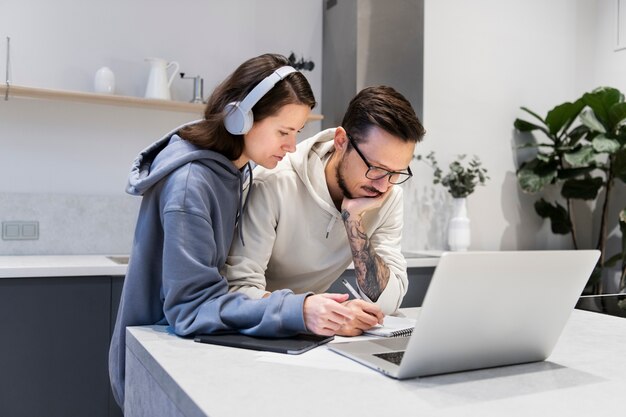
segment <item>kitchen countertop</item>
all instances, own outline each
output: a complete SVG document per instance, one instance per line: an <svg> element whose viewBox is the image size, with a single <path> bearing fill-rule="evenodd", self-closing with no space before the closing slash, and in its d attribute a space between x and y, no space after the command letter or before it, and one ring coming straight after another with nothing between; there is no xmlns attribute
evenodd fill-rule
<svg viewBox="0 0 626 417"><path fill-rule="evenodd" d="M203 344L175 336L164 326L128 327L127 332L127 387L126 406L127 416L143 415L162 416L306 416L331 415L349 416L412 415L448 417L465 416L497 417L504 416L607 416L624 414L623 394L626 389L626 357L623 353L626 342L626 319L578 310L574 310L552 354L547 361L399 381L395 380L330 351L324 346L299 355L287 355ZM412 317L413 308L405 313Z"/></svg>
<svg viewBox="0 0 626 417"><path fill-rule="evenodd" d="M0 256L0 278L79 276L122 276L126 274L128 255L43 255L41 256ZM424 251L422 252L409 252L405 253L409 268L436 267L441 251ZM351 265L348 269L353 269Z"/></svg>
<svg viewBox="0 0 626 417"><path fill-rule="evenodd" d="M95 276L121 276L126 275L127 263L116 262L114 259L123 260L128 256L83 255L61 255L57 256L49 255L43 256L0 256L0 278L42 277Z"/></svg>

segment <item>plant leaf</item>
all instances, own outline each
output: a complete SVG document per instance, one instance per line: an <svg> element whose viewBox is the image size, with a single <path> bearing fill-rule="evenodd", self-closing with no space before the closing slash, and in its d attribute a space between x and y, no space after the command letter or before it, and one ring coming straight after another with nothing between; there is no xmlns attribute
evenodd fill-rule
<svg viewBox="0 0 626 417"><path fill-rule="evenodd" d="M575 152L565 153L564 156L565 161L569 163L572 167L583 167L595 161L595 157L596 155L592 146L588 145L585 145Z"/></svg>
<svg viewBox="0 0 626 417"><path fill-rule="evenodd" d="M585 125L580 125L570 131L566 137L570 140L564 141L567 145L572 146L578 143L580 140L582 138L590 133L590 128Z"/></svg>
<svg viewBox="0 0 626 417"><path fill-rule="evenodd" d="M569 122L574 120L579 114L585 106L584 102L579 99L573 103L567 102L557 106L547 113L545 122L549 129L550 134L555 135Z"/></svg>
<svg viewBox="0 0 626 417"><path fill-rule="evenodd" d="M611 118L609 115L609 109L615 104L625 101L620 91L614 88L606 87L602 87L592 91L594 92L583 94L582 101L592 109L596 119L604 126L604 132L611 132L614 130L615 124L611 122Z"/></svg>
<svg viewBox="0 0 626 417"><path fill-rule="evenodd" d="M546 129L541 126L534 124L518 118L514 122L514 127L518 130L522 132L530 132L539 129L547 133Z"/></svg>
<svg viewBox="0 0 626 417"><path fill-rule="evenodd" d="M557 174L556 164L552 162L550 163L546 163L538 159L535 159L523 164L517 172L518 181L523 191L527 193L535 193L541 190L555 179Z"/></svg>
<svg viewBox="0 0 626 417"><path fill-rule="evenodd" d="M616 127L626 122L626 102L622 102L613 105L609 110L609 119L612 125Z"/></svg>
<svg viewBox="0 0 626 417"><path fill-rule="evenodd" d="M557 178L561 179L566 179L578 177L588 173L596 169L595 165L585 167L577 168L570 168L562 169L558 170Z"/></svg>
<svg viewBox="0 0 626 417"><path fill-rule="evenodd" d="M603 134L606 134L606 129L600 121L596 117L592 111L586 110L580 114L580 119L584 126L588 127L590 130L599 132Z"/></svg>
<svg viewBox="0 0 626 417"><path fill-rule="evenodd" d="M534 206L537 213L541 218L550 218L552 232L556 234L567 234L571 232L572 228L567 212L564 207L557 203L553 205L549 203L542 198L536 202Z"/></svg>
<svg viewBox="0 0 626 417"><path fill-rule="evenodd" d="M537 119L542 122L543 125L546 125L546 121L541 117L540 116L529 109L525 107L522 106L521 109L522 110L528 113Z"/></svg>
<svg viewBox="0 0 626 417"><path fill-rule="evenodd" d="M600 136L595 137L592 142L592 146L595 152L600 153L607 153L612 154L616 152L620 148L620 144L617 140L607 138L603 135L598 135Z"/></svg>
<svg viewBox="0 0 626 417"><path fill-rule="evenodd" d="M516 146L516 149L534 148L547 147L552 148L555 146L551 144L540 143L536 142L529 142Z"/></svg>
<svg viewBox="0 0 626 417"><path fill-rule="evenodd" d="M574 199L591 200L595 199L598 193L599 189L603 186L604 182L602 178L598 177L591 177L593 178L573 179L569 179L564 182L561 192L562 196L568 199Z"/></svg>

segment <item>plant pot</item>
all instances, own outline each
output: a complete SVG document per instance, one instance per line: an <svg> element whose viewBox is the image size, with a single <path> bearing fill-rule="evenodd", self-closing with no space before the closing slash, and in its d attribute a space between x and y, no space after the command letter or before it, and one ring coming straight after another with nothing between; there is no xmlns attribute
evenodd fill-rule
<svg viewBox="0 0 626 417"><path fill-rule="evenodd" d="M453 204L452 217L449 223L448 230L448 246L451 251L466 251L470 244L471 239L470 230L470 221L467 215L466 198L454 198L452 204Z"/></svg>

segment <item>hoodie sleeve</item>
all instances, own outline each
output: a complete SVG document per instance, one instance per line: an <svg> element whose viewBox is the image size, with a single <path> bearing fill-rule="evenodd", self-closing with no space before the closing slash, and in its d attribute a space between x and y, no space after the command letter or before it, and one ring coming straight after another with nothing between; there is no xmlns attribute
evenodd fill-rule
<svg viewBox="0 0 626 417"><path fill-rule="evenodd" d="M302 308L306 295L296 295L287 290L275 292L268 298L259 300L253 299L242 293L229 293L226 279L220 274L218 265L215 235L215 231L210 221L202 216L179 210L164 212L163 223L165 238L163 265L163 308L166 318L176 333L183 336L198 333L207 333L228 330L238 330L244 334L263 336L285 336L307 331L304 321Z"/></svg>
<svg viewBox="0 0 626 417"><path fill-rule="evenodd" d="M245 213L242 217L242 223L245 239L245 247L239 239L234 239L224 269L231 291L244 293L253 298L260 298L269 293L266 289L266 283L265 272L273 250L276 237L276 229L278 221L278 216L275 197L270 195L265 183L257 179L251 186L248 205Z"/></svg>
<svg viewBox="0 0 626 417"><path fill-rule="evenodd" d="M370 243L376 253L385 263L389 269L390 275L387 285L376 302L385 314L393 314L400 306L408 287L407 266L406 260L401 252L401 245L403 221L403 208L402 189L397 186L395 193L390 196L389 201L385 204L381 210L383 221L379 228L373 231L370 237ZM360 291L361 295L367 300L370 301L364 293Z"/></svg>

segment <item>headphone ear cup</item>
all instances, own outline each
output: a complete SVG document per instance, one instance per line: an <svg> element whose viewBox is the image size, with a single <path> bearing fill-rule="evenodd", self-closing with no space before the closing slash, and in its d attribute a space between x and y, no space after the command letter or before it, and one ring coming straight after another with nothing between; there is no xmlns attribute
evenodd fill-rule
<svg viewBox="0 0 626 417"><path fill-rule="evenodd" d="M225 112L224 125L228 132L234 135L242 135L247 133L251 128L253 124L253 116L252 111L245 111L241 109L240 104L242 102L231 102L225 106Z"/></svg>

